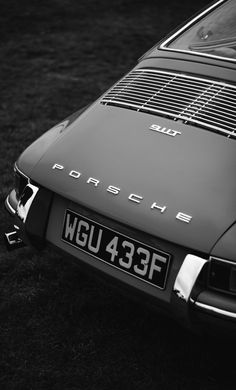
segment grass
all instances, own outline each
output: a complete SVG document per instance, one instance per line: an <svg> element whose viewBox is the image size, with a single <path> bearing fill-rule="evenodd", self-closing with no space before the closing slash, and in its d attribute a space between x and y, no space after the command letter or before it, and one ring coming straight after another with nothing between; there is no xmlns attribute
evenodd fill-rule
<svg viewBox="0 0 236 390"><path fill-rule="evenodd" d="M49 389L53 390L118 389L167 390L186 389L233 389L235 367L227 346L221 343L199 338L187 332L174 323L159 316L144 305L136 303L86 274L61 256L49 250L36 254L27 247L8 254L1 239L0 244L0 388L4 390L34 390ZM134 65L137 58L174 27L201 6L207 5L207 1L202 0L195 4L189 1L115 0L111 3L106 0L56 0L46 1L24 0L20 2L9 0L1 5L0 21L1 31L0 53L1 57L0 73L1 93L0 111L1 137L0 236L12 224L3 207L4 200L12 184L12 166L19 153L39 135L69 114L93 100L109 87L113 82Z"/></svg>

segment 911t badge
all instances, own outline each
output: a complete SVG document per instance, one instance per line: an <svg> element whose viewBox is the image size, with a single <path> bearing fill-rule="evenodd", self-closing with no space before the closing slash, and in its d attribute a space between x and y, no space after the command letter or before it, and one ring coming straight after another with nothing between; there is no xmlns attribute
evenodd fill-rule
<svg viewBox="0 0 236 390"><path fill-rule="evenodd" d="M181 135L181 132L171 129L169 129L165 127L163 127L157 124L152 124L149 128L149 130L155 131L169 136L175 137L177 135Z"/></svg>

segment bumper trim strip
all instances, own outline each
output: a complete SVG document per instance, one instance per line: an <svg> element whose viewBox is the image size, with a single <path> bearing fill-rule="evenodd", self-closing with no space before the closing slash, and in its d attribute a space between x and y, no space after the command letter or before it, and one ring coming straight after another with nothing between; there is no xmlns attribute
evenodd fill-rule
<svg viewBox="0 0 236 390"><path fill-rule="evenodd" d="M212 312L213 312L219 315L230 318L236 319L236 313L221 309L220 308L205 304L201 302L197 302L196 300L195 305L196 307L202 309L211 313Z"/></svg>
<svg viewBox="0 0 236 390"><path fill-rule="evenodd" d="M5 204L6 208L10 214L14 215L16 214L16 210L14 209L10 203L9 197L11 196L9 195L8 195L5 201Z"/></svg>

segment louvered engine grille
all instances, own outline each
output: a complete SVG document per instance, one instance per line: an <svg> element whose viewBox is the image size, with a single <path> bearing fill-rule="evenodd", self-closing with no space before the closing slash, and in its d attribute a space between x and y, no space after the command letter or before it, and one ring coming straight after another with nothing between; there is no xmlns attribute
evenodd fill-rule
<svg viewBox="0 0 236 390"><path fill-rule="evenodd" d="M122 79L102 98L101 103L134 109L139 111L152 113L172 118L176 120L182 120L186 123L190 123L201 126L207 129L215 131L236 139L236 86L225 83L202 78L198 78L183 74L162 71L149 69L138 69L132 71Z"/></svg>

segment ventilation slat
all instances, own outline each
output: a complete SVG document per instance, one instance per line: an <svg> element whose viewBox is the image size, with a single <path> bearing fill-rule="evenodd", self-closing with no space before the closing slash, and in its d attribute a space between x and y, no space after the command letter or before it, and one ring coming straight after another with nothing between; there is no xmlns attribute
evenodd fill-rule
<svg viewBox="0 0 236 390"><path fill-rule="evenodd" d="M219 116L215 118L215 121L212 121L212 117L210 113L204 112L202 112L195 116L195 118L205 120L210 122L208 123L213 123L218 124L218 126L224 123L224 128L227 129L227 128L230 129L232 125L232 123L228 121L224 121L226 120L220 118ZM236 127L236 123L234 123L234 128Z"/></svg>
<svg viewBox="0 0 236 390"><path fill-rule="evenodd" d="M211 122L207 124L207 128L210 130L212 130L224 135L228 136L236 136L236 133L235 135L234 131L230 132L226 129L221 129L223 128L218 126L214 124L212 124ZM204 125L204 128L206 125L204 120L196 119L190 119L186 118L186 121L190 123L195 124L202 126Z"/></svg>
<svg viewBox="0 0 236 390"><path fill-rule="evenodd" d="M145 104L149 107L157 108L163 106L170 107L171 110L174 107L176 107L176 110L183 109L184 105L178 102L173 102L169 99L168 101L166 98L166 101L161 101L157 103L159 104L155 104L155 102L150 101Z"/></svg>
<svg viewBox="0 0 236 390"><path fill-rule="evenodd" d="M236 110L236 104L232 105L227 104L226 102L218 101L215 99L207 103L210 105L214 105L217 111L219 110L223 112L223 113L228 112L230 115L230 113L234 116L235 116Z"/></svg>
<svg viewBox="0 0 236 390"><path fill-rule="evenodd" d="M211 115L213 114L217 117L222 117L225 121L226 116L225 115L226 111L229 111L226 109L224 109L224 113L221 111L217 110L217 109L214 104L209 104L205 107L204 111L207 112L211 113ZM227 112L227 118L230 119L231 119L229 123L233 122L236 123L236 119L235 112L230 111L232 112Z"/></svg>
<svg viewBox="0 0 236 390"><path fill-rule="evenodd" d="M189 93L193 95L198 95L202 92L206 90L206 87L199 88L194 87L196 86L187 85L183 85L175 83L167 84L163 87L163 83L159 82L153 83L141 82L140 80L136 80L131 83L121 82L112 89L121 90L127 88L131 88L146 89L152 91L156 91L157 88L168 90L175 90L180 92L184 90ZM213 94L218 91L216 90L214 91L209 91L209 94ZM208 86L207 86L208 89L210 87Z"/></svg>
<svg viewBox="0 0 236 390"><path fill-rule="evenodd" d="M224 100L229 107L231 106L229 105L234 105L234 106L236 105L235 96L234 97L229 95L230 96L227 96L219 94L219 95L215 97L219 99L217 100L224 102ZM236 94L236 91L235 92Z"/></svg>
<svg viewBox="0 0 236 390"><path fill-rule="evenodd" d="M203 127L209 130L217 132L232 138L236 139L236 119L235 115L236 107L236 86L222 82L218 82L213 80L200 78L189 75L150 69L139 69L132 71L121 80L102 98L101 103L103 104L121 107L182 120L186 123Z"/></svg>

